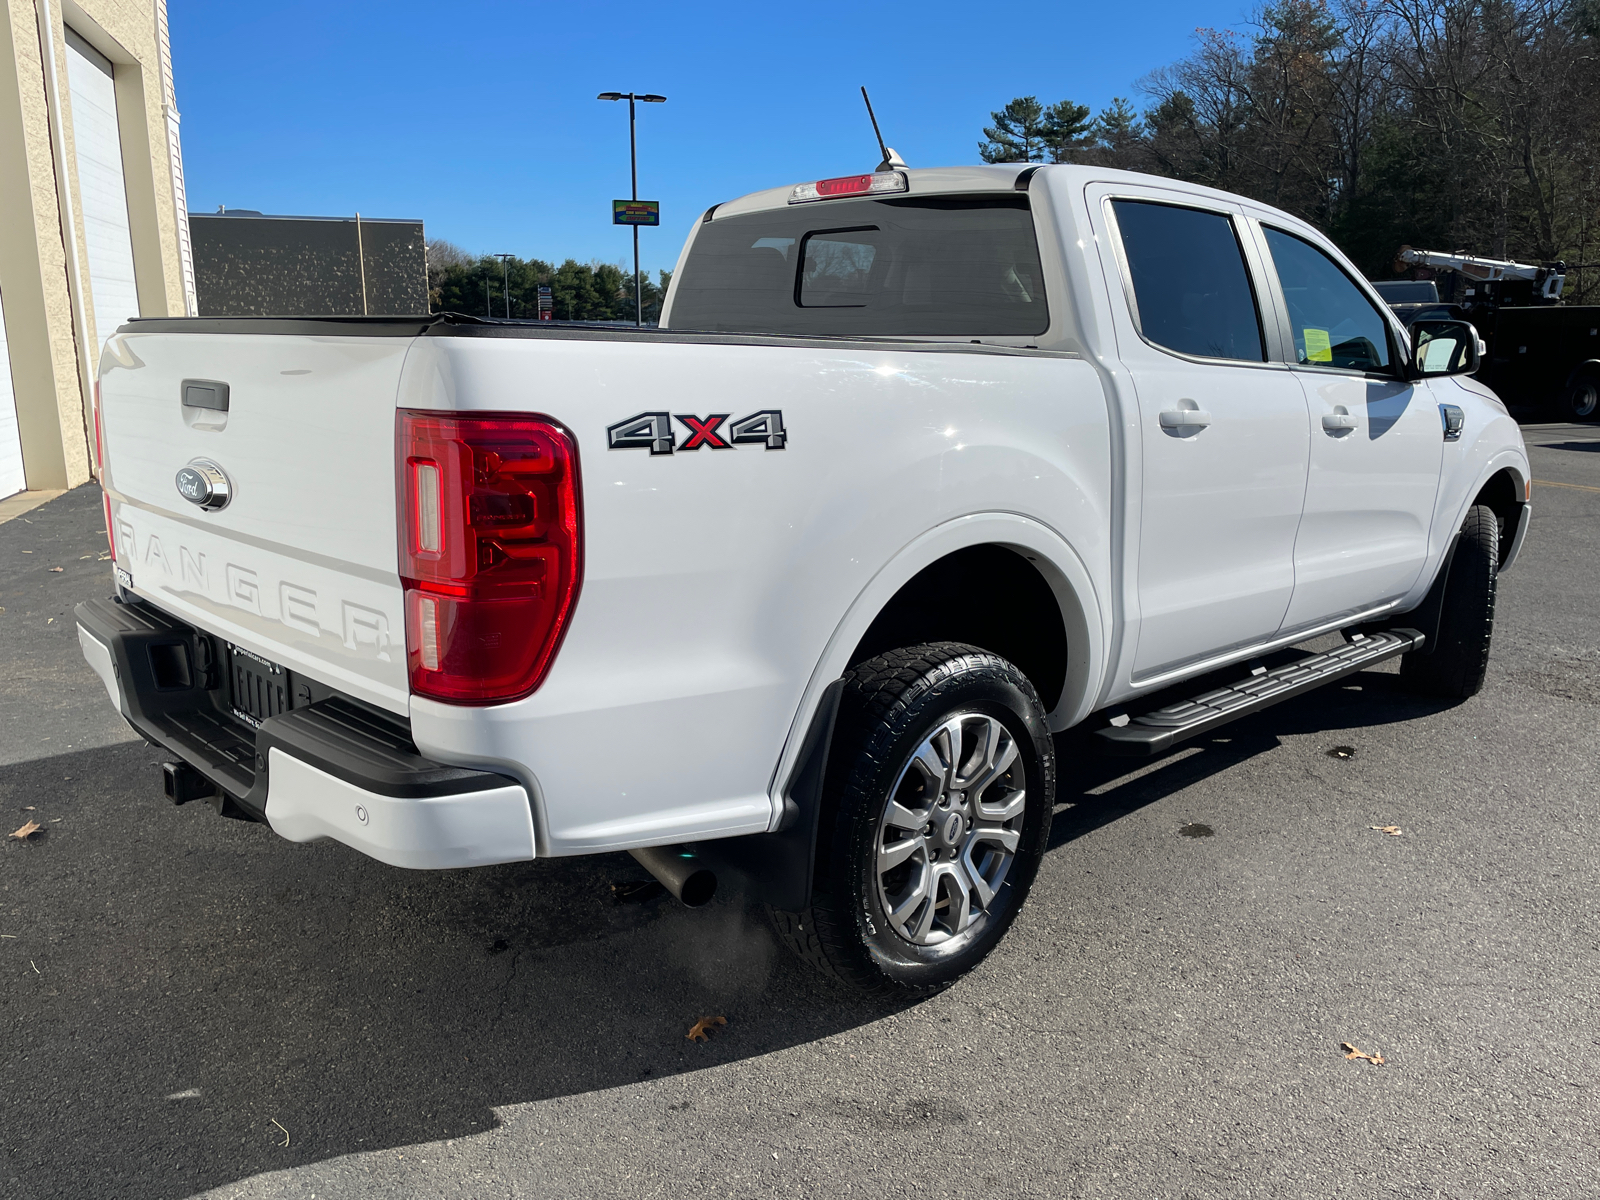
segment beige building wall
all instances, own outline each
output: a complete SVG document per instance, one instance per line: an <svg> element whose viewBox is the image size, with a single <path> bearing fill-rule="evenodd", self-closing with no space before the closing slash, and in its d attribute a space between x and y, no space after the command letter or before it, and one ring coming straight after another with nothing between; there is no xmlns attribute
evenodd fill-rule
<svg viewBox="0 0 1600 1200"><path fill-rule="evenodd" d="M0 293L27 489L68 488L87 481L94 471L90 401L99 345L115 330L95 328L83 197L80 193L68 66L68 27L111 64L137 299L141 316L188 315L194 311L193 279L167 39L165 0L0 0Z"/></svg>

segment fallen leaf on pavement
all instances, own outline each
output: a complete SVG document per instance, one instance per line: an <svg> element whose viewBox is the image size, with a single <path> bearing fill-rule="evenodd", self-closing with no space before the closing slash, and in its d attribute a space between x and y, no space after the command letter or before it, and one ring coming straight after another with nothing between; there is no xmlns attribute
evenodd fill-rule
<svg viewBox="0 0 1600 1200"><path fill-rule="evenodd" d="M1342 1050L1346 1051L1345 1058L1349 1060L1360 1059L1376 1065L1383 1065L1386 1061L1380 1053L1366 1054L1350 1043L1341 1041L1340 1046Z"/></svg>
<svg viewBox="0 0 1600 1200"><path fill-rule="evenodd" d="M665 895L667 890L657 881L656 880L631 881L611 885L612 901L616 905L639 903Z"/></svg>
<svg viewBox="0 0 1600 1200"><path fill-rule="evenodd" d="M1328 756L1343 760L1347 760L1354 757L1356 752L1354 748L1346 745L1340 745L1333 747L1326 752Z"/></svg>
<svg viewBox="0 0 1600 1200"><path fill-rule="evenodd" d="M9 835L10 838L25 841L38 832L42 830L42 826L30 819L27 823Z"/></svg>
<svg viewBox="0 0 1600 1200"><path fill-rule="evenodd" d="M1372 830L1382 832L1391 836L1401 836L1403 831L1400 827L1391 825L1385 826L1368 826Z"/></svg>
<svg viewBox="0 0 1600 1200"><path fill-rule="evenodd" d="M699 1019L691 1028L687 1035L687 1040L704 1042L709 1040L710 1029L713 1025L720 1026L726 1026L727 1022L724 1016L712 1016Z"/></svg>

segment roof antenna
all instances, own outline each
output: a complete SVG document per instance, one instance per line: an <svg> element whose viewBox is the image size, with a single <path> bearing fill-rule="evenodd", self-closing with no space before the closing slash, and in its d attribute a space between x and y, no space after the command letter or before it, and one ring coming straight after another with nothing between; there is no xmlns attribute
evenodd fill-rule
<svg viewBox="0 0 1600 1200"><path fill-rule="evenodd" d="M862 85L861 90L884 160L876 167L876 172L887 172L907 165L897 152L890 148L885 144L870 102L866 88Z"/></svg>

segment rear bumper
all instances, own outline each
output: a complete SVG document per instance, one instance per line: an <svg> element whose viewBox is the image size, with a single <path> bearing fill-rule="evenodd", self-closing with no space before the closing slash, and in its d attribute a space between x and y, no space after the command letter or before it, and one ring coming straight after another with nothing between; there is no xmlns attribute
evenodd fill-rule
<svg viewBox="0 0 1600 1200"><path fill-rule="evenodd" d="M226 673L215 666L221 659L210 635L177 621L151 605L108 600L80 603L75 612L84 658L100 677L113 703L139 733L194 768L217 789L217 806L266 823L292 842L332 838L381 861L408 868L452 868L531 859L535 854L532 814L527 789L513 779L495 773L444 766L419 755L404 721L339 695L328 695L264 719L253 727L231 714Z"/></svg>

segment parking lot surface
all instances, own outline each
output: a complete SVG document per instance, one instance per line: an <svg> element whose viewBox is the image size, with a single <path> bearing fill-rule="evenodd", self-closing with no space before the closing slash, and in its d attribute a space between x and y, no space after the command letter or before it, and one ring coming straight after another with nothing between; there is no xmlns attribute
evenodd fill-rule
<svg viewBox="0 0 1600 1200"><path fill-rule="evenodd" d="M625 855L424 875L383 866L331 842L304 846L161 796L157 753L128 731L79 653L71 606L110 590L98 491L90 484L0 527L0 833L36 820L43 835L0 845L0 1189L13 1200L68 1198L869 1196L876 1197L1592 1197L1600 1192L1600 923L1600 621L1600 428L1528 426L1535 520L1520 563L1504 579L1487 689L1453 708L1399 692L1392 663L1246 720L1150 765L1095 757L1080 734L1061 738L1061 802L1040 880L1013 932L983 967L937 999L901 1007L861 1003L793 961L736 893L695 912L615 888L644 877ZM684 1035L706 1016L725 1017L702 1045Z"/></svg>

